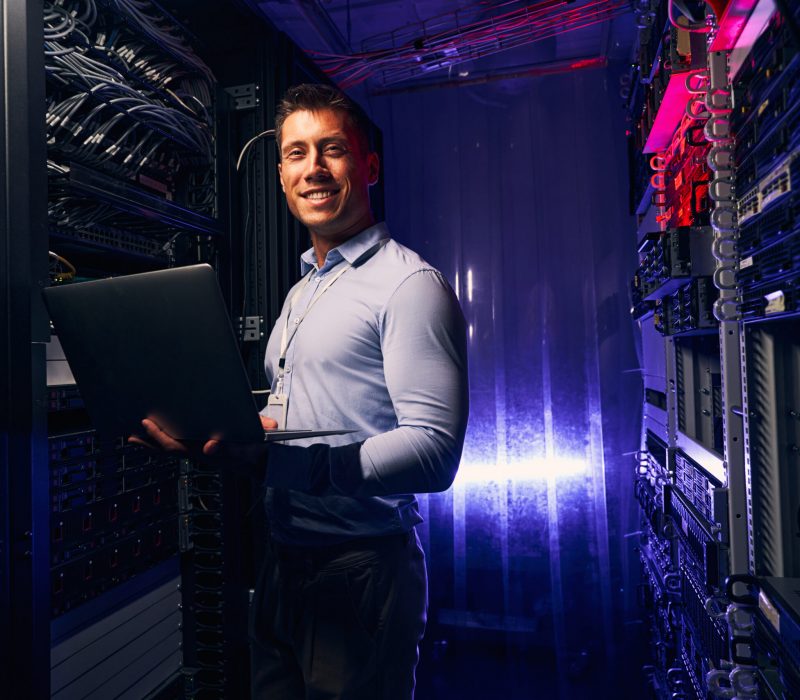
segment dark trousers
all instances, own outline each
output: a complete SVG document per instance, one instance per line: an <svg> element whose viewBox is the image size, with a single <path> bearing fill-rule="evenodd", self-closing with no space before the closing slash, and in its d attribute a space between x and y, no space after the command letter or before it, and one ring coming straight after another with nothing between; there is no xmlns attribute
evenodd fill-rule
<svg viewBox="0 0 800 700"><path fill-rule="evenodd" d="M327 548L289 548L271 542L255 593L250 622L253 700L408 700L413 698L419 642L425 630L427 607L427 580L424 555L414 531L400 535L363 539Z"/></svg>

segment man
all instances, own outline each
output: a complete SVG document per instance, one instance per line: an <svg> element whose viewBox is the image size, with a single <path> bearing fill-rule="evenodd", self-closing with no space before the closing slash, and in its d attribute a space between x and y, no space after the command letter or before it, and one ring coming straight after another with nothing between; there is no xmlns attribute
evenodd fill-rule
<svg viewBox="0 0 800 700"><path fill-rule="evenodd" d="M266 506L270 530L266 560L258 581L251 618L254 699L342 698L412 698L415 666L426 620L427 586L424 557L413 527L421 521L414 493L446 490L453 481L460 458L468 411L465 326L458 302L444 278L417 255L389 238L386 224L375 223L369 202L369 186L378 181L379 159L369 148L367 118L344 93L323 85L301 85L290 89L278 108L275 130L280 152L280 179L290 210L309 230L313 247L302 255L302 280L290 291L268 343L265 367L272 391L263 426L355 430L320 443L304 442L236 447L209 440L202 452L225 463L234 460L266 468ZM149 437L164 449L185 452L187 448L161 431L152 421L143 421Z"/></svg>

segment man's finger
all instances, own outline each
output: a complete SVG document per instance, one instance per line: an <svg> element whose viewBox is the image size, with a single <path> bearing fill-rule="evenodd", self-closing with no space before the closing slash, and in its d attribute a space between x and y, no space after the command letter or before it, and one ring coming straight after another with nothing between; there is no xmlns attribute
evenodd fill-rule
<svg viewBox="0 0 800 700"><path fill-rule="evenodd" d="M140 445L152 450L159 450L158 446L148 441L137 435L132 435L128 437L127 442L131 444L135 444Z"/></svg>
<svg viewBox="0 0 800 700"><path fill-rule="evenodd" d="M165 432L153 421L149 419L143 419L142 424L146 431L148 436L162 449L171 452L188 453L187 447Z"/></svg>
<svg viewBox="0 0 800 700"><path fill-rule="evenodd" d="M205 443L202 449L203 454L207 456L211 456L217 454L220 448L220 441L211 439Z"/></svg>
<svg viewBox="0 0 800 700"><path fill-rule="evenodd" d="M262 415L260 415L261 423L264 430L273 430L277 429L278 425L277 421L273 418Z"/></svg>

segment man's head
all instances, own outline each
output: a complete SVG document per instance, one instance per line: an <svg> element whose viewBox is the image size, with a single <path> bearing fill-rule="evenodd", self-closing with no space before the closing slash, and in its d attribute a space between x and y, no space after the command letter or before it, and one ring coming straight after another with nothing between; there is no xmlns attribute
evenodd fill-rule
<svg viewBox="0 0 800 700"><path fill-rule="evenodd" d="M363 153L369 152L370 148L370 121L361 107L340 90L330 85L306 83L294 86L288 89L277 107L275 122L276 140L280 146L282 135L283 125L287 117L298 111L316 112L329 109L343 112L354 129L358 137Z"/></svg>
<svg viewBox="0 0 800 700"><path fill-rule="evenodd" d="M378 179L378 156L369 150L368 121L362 110L344 94L330 86L306 84L290 88L279 105L276 118L276 136L280 153L279 169L281 182L290 210L311 232L313 237L321 238L337 245L373 223L368 190Z"/></svg>

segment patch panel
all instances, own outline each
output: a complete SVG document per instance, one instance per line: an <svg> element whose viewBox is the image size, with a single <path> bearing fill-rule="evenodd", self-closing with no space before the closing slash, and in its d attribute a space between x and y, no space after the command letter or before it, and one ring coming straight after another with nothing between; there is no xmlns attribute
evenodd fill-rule
<svg viewBox="0 0 800 700"><path fill-rule="evenodd" d="M684 616L688 621L692 628L693 643L696 649L700 650L702 656L715 668L720 668L724 659L728 660L730 656L728 645L728 633L727 624L722 617L716 617L716 612L708 603L710 594L705 585L696 578L692 565L681 561L681 600ZM705 673L700 677L705 685Z"/></svg>
<svg viewBox="0 0 800 700"><path fill-rule="evenodd" d="M713 305L719 295L709 276L695 278L671 294L661 298L656 304L656 309L654 313L654 324L657 331L665 336L716 330L718 323L713 314Z"/></svg>
<svg viewBox="0 0 800 700"><path fill-rule="evenodd" d="M670 489L665 500L666 513L674 523L676 533L685 546L681 549L688 555L684 557L684 568L688 567L690 561L704 586L710 589L719 589L727 572L726 554L719 540L719 532L716 527L705 520L686 497L678 489Z"/></svg>
<svg viewBox="0 0 800 700"><path fill-rule="evenodd" d="M640 265L634 277L632 287L643 301L654 301L677 290L694 276L707 275L714 271L714 263L710 248L711 242L711 229L706 227L679 227L660 234L649 234L640 245Z"/></svg>
<svg viewBox="0 0 800 700"><path fill-rule="evenodd" d="M706 675L712 668L707 657L704 656L704 649L698 645L692 629L686 618L684 616L681 627L680 656L682 666L689 681L688 686L685 690L683 697L695 700L706 700L709 696L705 681Z"/></svg>
<svg viewBox="0 0 800 700"><path fill-rule="evenodd" d="M727 529L727 502L725 494L719 490L722 486L721 482L678 449L674 454L675 468L675 486L711 527L721 527L723 532Z"/></svg>

